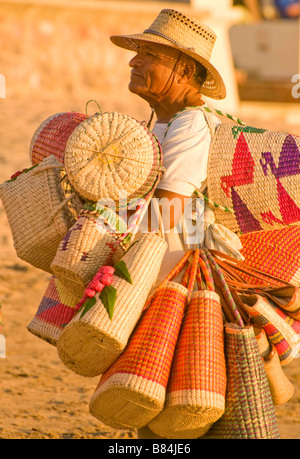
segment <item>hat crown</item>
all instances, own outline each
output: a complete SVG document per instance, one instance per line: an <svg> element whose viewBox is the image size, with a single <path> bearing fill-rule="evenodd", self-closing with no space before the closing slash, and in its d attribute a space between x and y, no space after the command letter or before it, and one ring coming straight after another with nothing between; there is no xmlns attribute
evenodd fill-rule
<svg viewBox="0 0 300 459"><path fill-rule="evenodd" d="M210 59L215 41L216 41L216 34L208 26L193 18L172 9L163 9L148 29L145 30L144 33L157 35L171 42L176 46L199 54L208 60Z"/></svg>

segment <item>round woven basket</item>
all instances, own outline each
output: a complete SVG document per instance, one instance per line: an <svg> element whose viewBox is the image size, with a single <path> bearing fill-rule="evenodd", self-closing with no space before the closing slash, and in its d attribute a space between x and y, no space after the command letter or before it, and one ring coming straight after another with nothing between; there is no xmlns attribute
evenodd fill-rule
<svg viewBox="0 0 300 459"><path fill-rule="evenodd" d="M38 164L45 158L51 155L55 156L57 160L63 164L66 144L69 137L76 127L87 118L87 115L74 112L64 112L52 115L42 122L40 126L36 130L32 138L29 152L32 164Z"/></svg>
<svg viewBox="0 0 300 459"><path fill-rule="evenodd" d="M148 195L156 184L163 170L161 148L155 136L142 124L127 115L113 112L107 112L102 114L97 114L88 118L75 129L67 142L65 156L65 166L70 181L76 191L85 199L96 202L100 199L110 198L117 203L125 194L129 203Z"/></svg>

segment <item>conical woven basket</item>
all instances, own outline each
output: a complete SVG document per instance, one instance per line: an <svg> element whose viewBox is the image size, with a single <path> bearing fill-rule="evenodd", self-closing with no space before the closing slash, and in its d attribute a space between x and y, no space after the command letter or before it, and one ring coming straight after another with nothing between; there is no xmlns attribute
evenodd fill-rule
<svg viewBox="0 0 300 459"><path fill-rule="evenodd" d="M157 289L151 302L136 327L125 350L115 363L102 376L99 384L90 402L90 411L93 416L111 427L123 429L144 427L163 409L167 384L172 362L172 358L181 324L188 294L188 290L183 286L174 282L167 282Z"/></svg>
<svg viewBox="0 0 300 459"><path fill-rule="evenodd" d="M156 138L145 126L129 116L114 112L93 115L77 127L68 140L65 155L65 164L68 177L75 190L84 198L94 202L108 198L114 200L119 206L119 200L126 194L128 203L147 196L157 183L163 171L161 148Z"/></svg>
<svg viewBox="0 0 300 459"><path fill-rule="evenodd" d="M117 296L112 321L109 317L106 309L98 295L96 304L82 317L79 312L65 328L58 341L57 347L59 356L65 365L76 373L85 376L98 376L108 369L126 347L129 337L139 319L148 296L157 278L165 251L168 244L160 237L152 233L137 235L135 241L122 258L128 269L132 280L132 284L115 276L111 285L117 290Z"/></svg>
<svg viewBox="0 0 300 459"><path fill-rule="evenodd" d="M300 349L300 321L296 321L279 308L273 305L266 299L259 295L254 294L252 295L240 295L244 305L244 308L251 318L252 321L258 325L264 328L269 340L275 347L278 353L280 359L281 365L286 365L292 361L298 354Z"/></svg>
<svg viewBox="0 0 300 459"><path fill-rule="evenodd" d="M272 345L271 351L268 356L264 358L264 367L269 385L272 398L274 405L280 405L285 403L291 399L294 393L294 387L293 385L286 376L280 363L280 360L278 354L274 345Z"/></svg>
<svg viewBox="0 0 300 459"><path fill-rule="evenodd" d="M53 154L60 163L64 164L64 158L66 145L69 137L77 126L87 118L87 115L74 112L65 112L52 115L42 122L40 126L36 130L32 138L29 153L33 165L40 163L45 158Z"/></svg>
<svg viewBox="0 0 300 459"><path fill-rule="evenodd" d="M41 302L35 315L27 327L28 331L54 346L56 346L58 337L62 331L64 326L70 322L76 312L75 308L79 300L68 292L61 283L55 276L52 276Z"/></svg>
<svg viewBox="0 0 300 459"><path fill-rule="evenodd" d="M19 175L16 179L0 184L0 195L8 220L12 234L15 249L18 257L29 263L33 266L47 272L52 273L50 266L53 260L61 240L65 235L74 222L74 217L67 205L67 200L60 182L60 170L62 166L53 156L46 158L38 165Z"/></svg>
<svg viewBox="0 0 300 459"><path fill-rule="evenodd" d="M171 370L164 409L147 425L151 430L160 436L166 438L197 438L203 436L216 421L223 415L225 409L226 371L223 338L223 321L219 296L214 291L204 290L194 292L188 305L176 347Z"/></svg>
<svg viewBox="0 0 300 459"><path fill-rule="evenodd" d="M76 222L68 232L61 242L51 265L52 272L58 277L68 291L79 297L83 296L85 288L94 276L100 266L111 264L120 260L124 253L125 249L118 241L118 237L126 231L127 227L126 223L111 210L101 206L95 210L83 210L80 214Z"/></svg>
<svg viewBox="0 0 300 459"><path fill-rule="evenodd" d="M279 433L274 408L268 383L262 360L259 351L253 328L250 326L241 327L234 324L227 324L225 327L225 349L227 380L226 403L225 413L212 427L203 438L210 439L279 439Z"/></svg>
<svg viewBox="0 0 300 459"><path fill-rule="evenodd" d="M218 127L211 146L208 163L208 197L221 206L234 209L232 213L216 209L216 222L221 223L229 229L244 234L264 230L270 230L293 224L300 224L300 199L299 195L300 177L299 159L300 155L300 137L280 132L269 131L248 126L233 126L227 123L223 123Z"/></svg>

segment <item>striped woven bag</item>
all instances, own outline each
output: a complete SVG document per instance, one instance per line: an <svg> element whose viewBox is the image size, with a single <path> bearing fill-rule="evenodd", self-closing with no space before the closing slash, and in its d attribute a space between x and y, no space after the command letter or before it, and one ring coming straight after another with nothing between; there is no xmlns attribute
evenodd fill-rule
<svg viewBox="0 0 300 459"><path fill-rule="evenodd" d="M223 294L226 301L227 307L223 309L227 322L224 329L225 339L224 345L225 351L227 386L226 390L225 411L223 415L202 438L211 439L279 439L279 433L270 389L259 348L254 329L251 325L245 325L238 306L234 301L229 288L217 262L208 251L204 249L215 275L214 279L218 279ZM230 316L226 313L230 311Z"/></svg>
<svg viewBox="0 0 300 459"><path fill-rule="evenodd" d="M220 300L219 296L215 293L214 284L209 266L204 259L200 258L197 276L199 290L193 292L190 303L188 304L174 355L171 372L168 384L164 408L161 413L150 422L148 427L155 433L165 438L197 438L203 436L209 429L223 414L225 409L226 371L224 349L223 322ZM201 271L205 280L205 289L201 289Z"/></svg>
<svg viewBox="0 0 300 459"><path fill-rule="evenodd" d="M277 307L265 298L257 294L247 295L241 293L240 297L243 303L245 309L254 323L263 327L267 335L269 340L275 347L279 356L280 362L283 366L288 364L298 356L300 348L300 321L295 320L288 315L281 309Z"/></svg>
<svg viewBox="0 0 300 459"><path fill-rule="evenodd" d="M266 273L288 282L296 286L300 286L300 226L288 226L277 229L261 231L248 233L240 236L240 239L243 246L241 253L245 258L245 262L251 267L256 268ZM249 281L253 284L254 280L249 276Z"/></svg>
<svg viewBox="0 0 300 459"><path fill-rule="evenodd" d="M165 240L153 233L137 234L135 241L121 259L127 267L131 277L132 283L114 275L112 281L111 286L117 293L114 309L113 318L109 317L106 306L97 293L95 297L95 303L88 311L78 312L72 320L64 329L58 340L57 347L59 356L65 365L76 373L85 376L93 377L101 374L108 369L123 351L134 328L139 319L149 294L156 281L167 246Z"/></svg>
<svg viewBox="0 0 300 459"><path fill-rule="evenodd" d="M77 126L85 120L88 116L83 114L74 112L64 112L52 115L42 122L40 126L36 130L31 140L30 149L29 153L33 165L40 163L45 158L53 154L61 164L64 164L65 149L68 139Z"/></svg>
<svg viewBox="0 0 300 459"><path fill-rule="evenodd" d="M68 292L61 283L55 276L52 276L41 302L35 315L27 327L28 331L54 346L56 346L58 338L63 329L64 326L71 321L76 312L76 306L79 300Z"/></svg>
<svg viewBox="0 0 300 459"><path fill-rule="evenodd" d="M123 429L144 427L163 409L167 385L174 352L186 304L189 298L196 274L197 261L199 254L198 248L194 255L190 278L186 289L184 278L181 284L171 281L186 265L190 252L188 252L164 281L156 290L152 296L147 302L142 316L131 337L127 346L122 354L101 378L98 386L90 401L90 411L93 416L111 427Z"/></svg>
<svg viewBox="0 0 300 459"><path fill-rule="evenodd" d="M110 264L119 260L123 255L125 251L125 247L118 242L119 237L127 231L127 224L117 214L107 207L96 205L85 204L84 208L80 213L76 222L61 241L51 265L52 272L64 285L67 290L79 297L83 296L85 290L88 284L95 275L100 266Z"/></svg>

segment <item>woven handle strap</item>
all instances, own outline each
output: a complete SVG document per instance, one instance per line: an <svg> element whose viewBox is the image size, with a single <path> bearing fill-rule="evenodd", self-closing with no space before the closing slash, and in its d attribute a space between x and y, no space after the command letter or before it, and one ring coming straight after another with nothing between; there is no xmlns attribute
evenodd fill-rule
<svg viewBox="0 0 300 459"><path fill-rule="evenodd" d="M198 271L201 269L205 279L207 288L211 291L215 291L215 286L212 273L206 256L203 250L201 250L199 260L199 264L200 268Z"/></svg>
<svg viewBox="0 0 300 459"><path fill-rule="evenodd" d="M244 323L240 313L231 294L231 293L225 278L220 268L217 263L213 257L207 249L203 249L203 251L207 257L208 260L215 272L220 283L221 288L227 303L236 321L239 326L243 327Z"/></svg>
<svg viewBox="0 0 300 459"><path fill-rule="evenodd" d="M285 285L291 286L292 284L282 279L276 277L257 268L255 268L242 261L238 261L234 258L222 252L220 252L214 249L210 249L210 253L217 256L218 258L222 258L227 260L230 265L239 271L265 282L267 278Z"/></svg>
<svg viewBox="0 0 300 459"><path fill-rule="evenodd" d="M75 191L74 193L70 194L68 198L67 198L62 202L60 204L55 210L53 214L50 217L46 224L47 227L51 222L52 222L55 217L68 203L70 201L76 196L76 195Z"/></svg>

